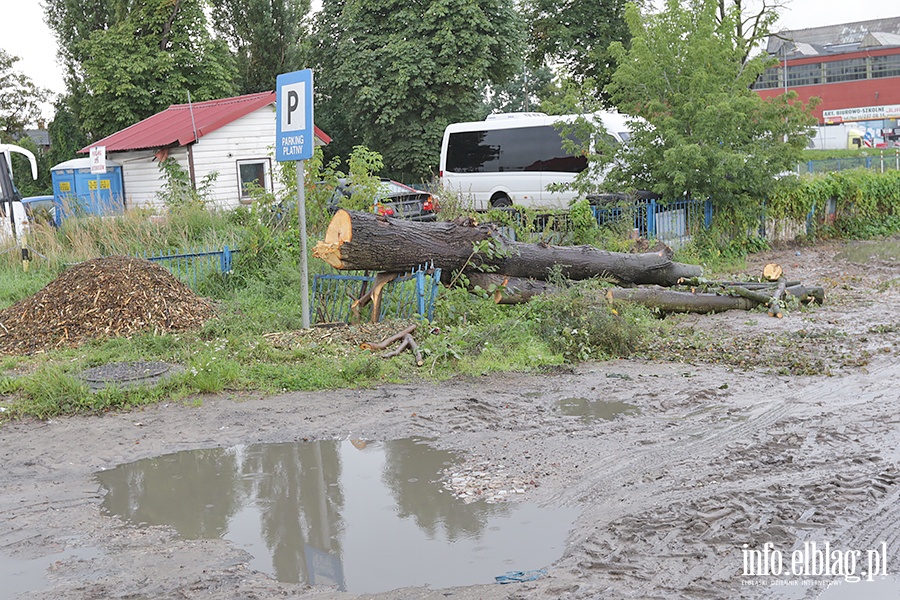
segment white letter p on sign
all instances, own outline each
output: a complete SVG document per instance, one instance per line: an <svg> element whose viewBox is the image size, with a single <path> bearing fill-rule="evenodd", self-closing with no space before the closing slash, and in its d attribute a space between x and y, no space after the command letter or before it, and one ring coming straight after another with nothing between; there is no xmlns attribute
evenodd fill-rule
<svg viewBox="0 0 900 600"><path fill-rule="evenodd" d="M306 97L305 93L306 82L303 81L288 85L283 86L281 90L282 96L282 118L281 129L283 132L304 129L306 125L306 110L305 101Z"/></svg>

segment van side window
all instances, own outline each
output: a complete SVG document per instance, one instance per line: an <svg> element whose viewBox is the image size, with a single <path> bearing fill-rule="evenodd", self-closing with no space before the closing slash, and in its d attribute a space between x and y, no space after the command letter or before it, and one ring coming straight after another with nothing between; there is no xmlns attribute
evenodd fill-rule
<svg viewBox="0 0 900 600"><path fill-rule="evenodd" d="M552 171L578 173L587 167L586 157L573 154L565 149L560 133L552 126L518 128L474 131L453 133L449 136L447 150L446 171L460 173L521 172Z"/></svg>

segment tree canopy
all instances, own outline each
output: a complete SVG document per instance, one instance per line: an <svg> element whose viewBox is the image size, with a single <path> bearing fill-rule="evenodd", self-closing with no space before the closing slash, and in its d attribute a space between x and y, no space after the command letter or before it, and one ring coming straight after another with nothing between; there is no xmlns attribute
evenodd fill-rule
<svg viewBox="0 0 900 600"><path fill-rule="evenodd" d="M187 103L189 93L192 100L204 100L236 94L236 73L232 58L224 42L213 39L208 29L203 0L148 0L139 4L122 0L94 0L84 3L73 0L50 0L47 7L48 21L60 40L60 55L71 61L67 82L69 98L67 104L88 139L97 139L150 116L174 103Z"/></svg>
<svg viewBox="0 0 900 600"><path fill-rule="evenodd" d="M0 141L10 141L22 133L29 123L36 123L41 117L40 103L47 99L47 91L39 87L25 74L15 69L15 63L19 61L19 57L12 55L0 48Z"/></svg>
<svg viewBox="0 0 900 600"><path fill-rule="evenodd" d="M292 72L305 67L301 54L301 39L305 37L310 6L310 0L218 0L212 6L211 19L214 30L227 41L234 55L239 75L239 93L244 94L274 90L277 74Z"/></svg>
<svg viewBox="0 0 900 600"><path fill-rule="evenodd" d="M316 118L336 140L333 151L347 155L350 147L362 144L382 153L388 174L409 179L429 177L437 165L442 131L448 123L476 118L483 104L482 92L487 84L503 84L520 70L523 44L523 21L510 4L501 0L429 0L413 3L391 0L326 0L317 19L313 66L316 73Z"/></svg>
<svg viewBox="0 0 900 600"><path fill-rule="evenodd" d="M742 16L739 2L721 13L719 0L667 1L663 11L643 17L633 4L625 13L632 36L630 49L615 43L611 49L620 64L608 88L612 99L622 112L638 117L631 142L623 151L609 179L623 186L657 191L669 198L688 196L713 199L717 203L764 199L776 175L792 169L809 140L809 129L815 122L808 109L789 95L763 101L750 87L772 60L765 56L747 57L747 40L741 36L738 24Z"/></svg>
<svg viewBox="0 0 900 600"><path fill-rule="evenodd" d="M608 99L604 90L616 66L614 57L609 52L610 43L617 41L627 45L630 35L624 16L626 0L570 0L562 3L557 0L526 0L523 4L524 18L529 25L528 48L528 62L533 67L548 65L560 70L562 75L581 85L587 85L591 94L605 103Z"/></svg>

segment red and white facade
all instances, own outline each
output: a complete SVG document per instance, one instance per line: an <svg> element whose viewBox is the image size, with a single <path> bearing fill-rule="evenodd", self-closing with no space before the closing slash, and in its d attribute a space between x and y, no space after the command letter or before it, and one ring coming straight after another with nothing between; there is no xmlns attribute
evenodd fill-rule
<svg viewBox="0 0 900 600"><path fill-rule="evenodd" d="M754 85L755 91L763 98L774 97L788 90L796 92L804 104L814 97L821 99L813 112L819 122L818 132L811 145L818 148L843 148L860 146L883 147L900 147L900 17L833 26L780 32L770 37L767 52L779 58L779 64L767 70Z"/></svg>

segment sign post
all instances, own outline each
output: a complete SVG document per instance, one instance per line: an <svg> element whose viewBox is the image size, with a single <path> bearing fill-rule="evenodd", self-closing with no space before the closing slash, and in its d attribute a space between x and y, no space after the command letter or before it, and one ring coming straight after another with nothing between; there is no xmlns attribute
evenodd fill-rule
<svg viewBox="0 0 900 600"><path fill-rule="evenodd" d="M300 240L302 326L306 329L310 327L309 288L308 273L307 237L304 181L305 177L305 160L312 158L314 149L313 100L313 88L312 71L308 69L279 75L276 79L276 160L280 162L296 161L298 212Z"/></svg>

